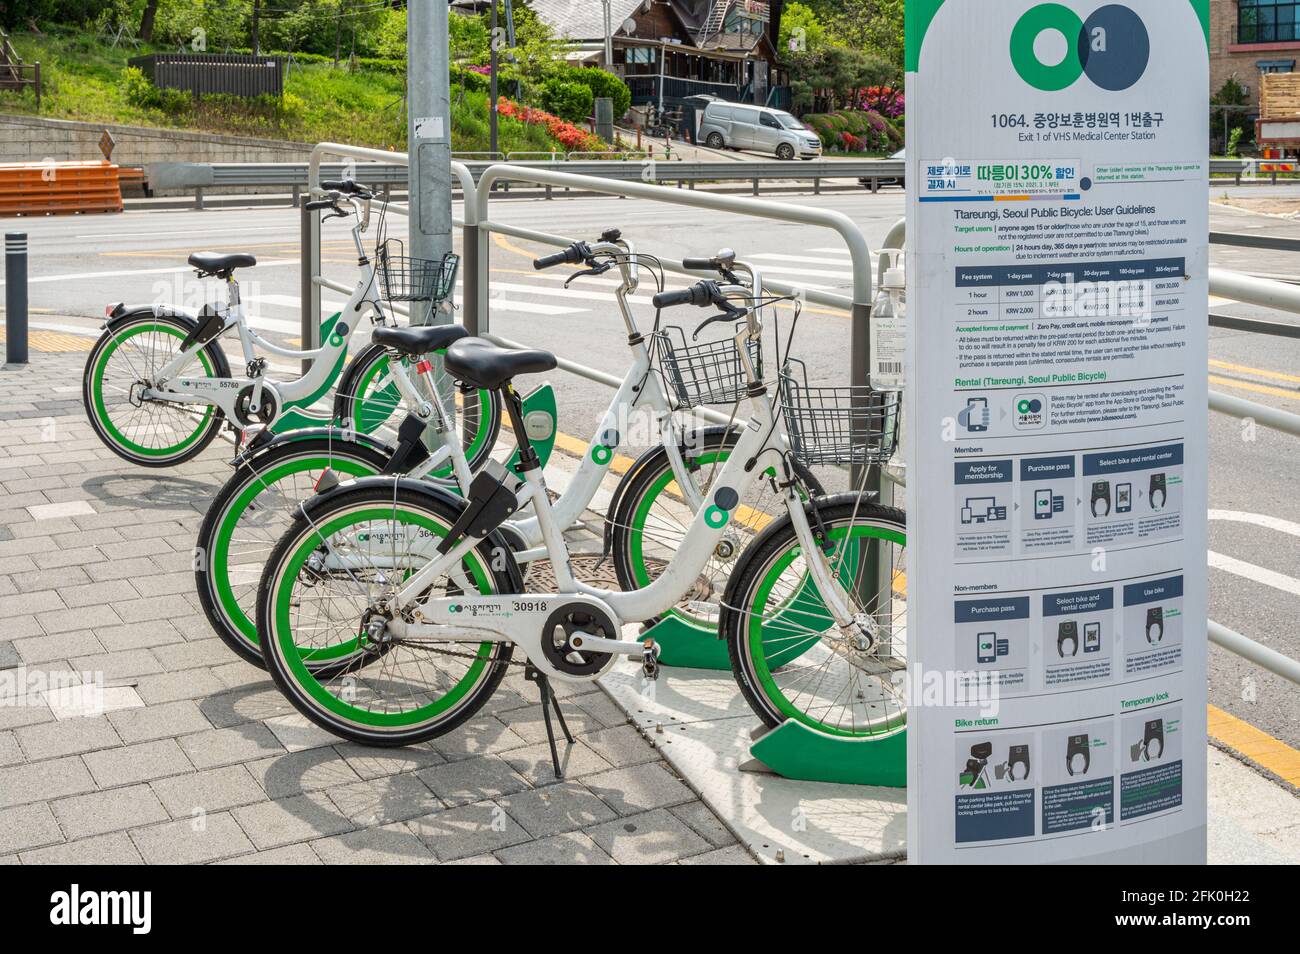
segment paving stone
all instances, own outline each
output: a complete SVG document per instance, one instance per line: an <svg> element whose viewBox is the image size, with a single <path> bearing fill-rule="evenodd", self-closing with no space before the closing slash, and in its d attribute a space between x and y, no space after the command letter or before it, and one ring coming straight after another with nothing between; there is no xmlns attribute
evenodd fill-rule
<svg viewBox="0 0 1300 954"><path fill-rule="evenodd" d="M740 844L734 844L698 855L682 858L676 863L683 865L758 865L757 861Z"/></svg>
<svg viewBox="0 0 1300 954"><path fill-rule="evenodd" d="M132 592L129 583L118 581L100 582L69 587L60 590L57 595L61 598L61 604L51 606L42 606L41 609L56 609L61 605L71 608L80 608L94 605L111 604L115 599Z"/></svg>
<svg viewBox="0 0 1300 954"><path fill-rule="evenodd" d="M37 803L6 809L0 812L0 853L6 854L51 844L63 841L63 836L58 823L46 804Z"/></svg>
<svg viewBox="0 0 1300 954"><path fill-rule="evenodd" d="M73 840L125 829L168 819L169 815L146 784L75 796L54 802L51 807L68 839Z"/></svg>
<svg viewBox="0 0 1300 954"><path fill-rule="evenodd" d="M576 782L564 782L540 789L523 792L497 799L498 803L536 839L585 828L616 818L617 814L583 785Z"/></svg>
<svg viewBox="0 0 1300 954"><path fill-rule="evenodd" d="M490 866L495 865L499 866L503 863L493 854L480 854L465 858L449 860L441 863L444 865L461 866L474 866L481 865Z"/></svg>
<svg viewBox="0 0 1300 954"><path fill-rule="evenodd" d="M581 832L569 832L500 850L496 853L501 863L511 865L613 865L617 863L589 837Z"/></svg>
<svg viewBox="0 0 1300 954"><path fill-rule="evenodd" d="M210 814L239 806L265 801L268 797L247 769L241 765L232 765L195 773L156 780L150 784L154 793L173 818L188 818L199 810Z"/></svg>
<svg viewBox="0 0 1300 954"><path fill-rule="evenodd" d="M15 668L22 664L22 658L14 647L13 642L9 640L0 641L0 670Z"/></svg>
<svg viewBox="0 0 1300 954"><path fill-rule="evenodd" d="M0 776L0 808L90 791L96 788L95 782L81 758L72 757L34 762L6 768Z"/></svg>
<svg viewBox="0 0 1300 954"><path fill-rule="evenodd" d="M594 826L586 832L596 844L620 864L662 864L708 851L712 846L664 808Z"/></svg>
<svg viewBox="0 0 1300 954"><path fill-rule="evenodd" d="M323 863L308 843L297 843L278 848L223 860L215 864L222 865L263 865L286 866L311 865L318 866Z"/></svg>
<svg viewBox="0 0 1300 954"><path fill-rule="evenodd" d="M673 807L669 810L680 820L715 847L725 847L736 843L736 838L715 814L702 801L695 801Z"/></svg>
<svg viewBox="0 0 1300 954"><path fill-rule="evenodd" d="M164 739L158 741L135 744L116 749L90 753L83 757L87 766L100 786L105 788L153 780L192 771L191 764L174 739Z"/></svg>
<svg viewBox="0 0 1300 954"><path fill-rule="evenodd" d="M96 717L120 710L143 707L143 702L134 688L127 686L102 686L93 680L78 685L56 690L42 695L56 720L63 721Z"/></svg>
<svg viewBox="0 0 1300 954"><path fill-rule="evenodd" d="M0 706L0 731L20 728L19 727L54 721L54 715L42 696L38 695L30 695L17 699L7 696L0 697L4 701Z"/></svg>
<svg viewBox="0 0 1300 954"><path fill-rule="evenodd" d="M26 761L13 731L0 732L0 766L19 764Z"/></svg>
<svg viewBox="0 0 1300 954"><path fill-rule="evenodd" d="M627 725L629 720L627 714L603 691L597 691L575 698L570 704L579 708L585 713L598 721L605 726L611 727Z"/></svg>
<svg viewBox="0 0 1300 954"><path fill-rule="evenodd" d="M501 757L515 770L535 785L554 784L557 780L548 743L543 742L504 753ZM561 737L557 742L560 767L565 779L575 779L607 770L611 765L579 740L569 745Z"/></svg>
<svg viewBox="0 0 1300 954"><path fill-rule="evenodd" d="M73 605L65 602L55 590L46 590L41 592L25 593L0 597L0 620L12 615L31 614L38 614L44 611L66 612L65 606ZM106 598L92 602L108 602Z"/></svg>
<svg viewBox="0 0 1300 954"><path fill-rule="evenodd" d="M102 604L48 612L36 612L36 618L43 632L51 634L84 629L96 630L116 626L121 622L112 607L106 604Z"/></svg>
<svg viewBox="0 0 1300 954"><path fill-rule="evenodd" d="M247 763L246 767L273 800L359 781L359 777L342 757L330 747L285 754Z"/></svg>
<svg viewBox="0 0 1300 954"><path fill-rule="evenodd" d="M68 660L76 670L101 674L106 683L122 682L143 675L160 672L161 667L156 658L149 649L139 649L104 653L87 656L79 656Z"/></svg>
<svg viewBox="0 0 1300 954"><path fill-rule="evenodd" d="M205 639L161 645L154 648L153 652L167 672L174 672L224 664L231 659L231 651L220 638L213 637Z"/></svg>
<svg viewBox="0 0 1300 954"><path fill-rule="evenodd" d="M620 725L584 735L582 741L614 767L625 767L660 760L660 755L639 732L636 727L629 725Z"/></svg>
<svg viewBox="0 0 1300 954"><path fill-rule="evenodd" d="M325 864L341 865L396 864L433 864L436 859L432 852L407 828L399 824L351 832L312 842L311 847Z"/></svg>
<svg viewBox="0 0 1300 954"><path fill-rule="evenodd" d="M224 687L207 669L192 669L179 672L168 672L138 677L137 682L137 690L145 701L151 705L185 699L203 698L210 694L223 691Z"/></svg>
<svg viewBox="0 0 1300 954"><path fill-rule="evenodd" d="M494 755L433 766L416 773L420 780L448 806L464 805L518 792L529 788L529 783L501 758Z"/></svg>
<svg viewBox="0 0 1300 954"><path fill-rule="evenodd" d="M407 822L407 826L442 862L498 850L531 840L526 830L501 807L490 801L482 802L451 808Z"/></svg>
<svg viewBox="0 0 1300 954"><path fill-rule="evenodd" d="M123 832L115 832L53 846L22 852L20 857L24 865L143 865L143 860L129 836Z"/></svg>
<svg viewBox="0 0 1300 954"><path fill-rule="evenodd" d="M449 733L431 740L430 745L445 758L450 761L480 757L526 746L528 742L494 718L478 716Z"/></svg>
<svg viewBox="0 0 1300 954"><path fill-rule="evenodd" d="M335 750L344 757L356 773L363 779L371 779L419 770L432 765L441 765L444 761L443 757L426 744L390 749L381 749L342 741L334 746Z"/></svg>
<svg viewBox="0 0 1300 954"><path fill-rule="evenodd" d="M265 723L286 750L292 752L332 745L339 741L338 736L316 725L299 713L292 713L266 719Z"/></svg>
<svg viewBox="0 0 1300 954"><path fill-rule="evenodd" d="M236 808L233 813L243 829L259 850L344 832L354 828L351 823L321 792Z"/></svg>
<svg viewBox="0 0 1300 954"><path fill-rule="evenodd" d="M121 741L106 717L102 717L52 722L18 728L16 732L20 744L28 760L34 761L89 752L121 745Z"/></svg>
<svg viewBox="0 0 1300 954"><path fill-rule="evenodd" d="M91 563L101 562L108 558L96 547L87 546L60 550L52 549L46 552L33 554L32 559L36 566L42 569L56 569L68 566L84 566Z"/></svg>
<svg viewBox="0 0 1300 954"><path fill-rule="evenodd" d="M522 709L518 709L500 713L497 716L508 728L531 744L544 743L547 738L541 705L533 705ZM561 701L561 710L571 732L576 736L604 728L605 725L576 707L569 701ZM553 719L557 740L562 741L562 732Z"/></svg>
<svg viewBox="0 0 1300 954"><path fill-rule="evenodd" d="M148 648L183 642L184 638L172 623L166 620L153 620L145 622L96 627L96 634L106 650L113 651Z"/></svg>
<svg viewBox="0 0 1300 954"><path fill-rule="evenodd" d="M113 607L123 623L138 623L159 620L167 620L186 615L192 612L192 608L181 595L119 600L114 602Z"/></svg>
<svg viewBox="0 0 1300 954"><path fill-rule="evenodd" d="M80 656L101 653L103 648L92 631L80 630L50 635L40 635L14 641L13 645L26 665L33 665Z"/></svg>
<svg viewBox="0 0 1300 954"><path fill-rule="evenodd" d="M435 812L445 806L415 774L401 774L330 788L325 793L338 808L358 827L368 827L413 819Z"/></svg>
<svg viewBox="0 0 1300 954"><path fill-rule="evenodd" d="M144 597L153 597L192 592L194 585L194 576L192 570L150 575L133 581L134 588ZM152 528L122 527L123 536L128 536L140 530L143 535L152 536Z"/></svg>
<svg viewBox="0 0 1300 954"><path fill-rule="evenodd" d="M128 744L184 735L207 730L212 728L193 700L182 700L175 702L118 711L109 714L108 718L124 742Z"/></svg>
<svg viewBox="0 0 1300 954"><path fill-rule="evenodd" d="M234 727L250 722L259 722L296 711L288 701L270 681L266 673L261 673L262 679L255 684L240 689L220 692L198 700L201 710L209 721L218 728ZM208 670L215 675L215 670Z"/></svg>
<svg viewBox="0 0 1300 954"><path fill-rule="evenodd" d="M227 811L172 822L150 828L134 829L129 835L146 862L150 864L198 864L252 852L254 847L237 822Z"/></svg>
<svg viewBox="0 0 1300 954"><path fill-rule="evenodd" d="M147 557L139 557L131 559L113 559L107 562L92 564L87 568L87 573L92 581L97 582L130 579L134 577L141 577L156 572L156 568Z"/></svg>
<svg viewBox="0 0 1300 954"><path fill-rule="evenodd" d="M181 739L181 745L196 768L203 769L277 755L285 752L272 733L262 724L248 723L237 727L211 730L186 736Z"/></svg>
<svg viewBox="0 0 1300 954"><path fill-rule="evenodd" d="M584 780L592 791L613 807L621 815L630 815L656 808L679 804L693 800L695 795L661 763L648 763L590 776Z"/></svg>

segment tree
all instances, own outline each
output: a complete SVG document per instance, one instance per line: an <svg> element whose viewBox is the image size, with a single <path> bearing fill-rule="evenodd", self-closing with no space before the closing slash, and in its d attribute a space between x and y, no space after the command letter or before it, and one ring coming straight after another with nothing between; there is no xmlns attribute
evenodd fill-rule
<svg viewBox="0 0 1300 954"><path fill-rule="evenodd" d="M904 16L905 0L809 0L813 10L828 26L828 31L833 40L853 49L882 58L902 69L904 58Z"/></svg>
<svg viewBox="0 0 1300 954"><path fill-rule="evenodd" d="M147 0L140 20L139 33L140 39L145 42L152 42L154 29L158 6L158 0Z"/></svg>
<svg viewBox="0 0 1300 954"><path fill-rule="evenodd" d="M779 42L780 52L801 53L816 49L826 41L826 27L812 7L799 2L793 2L786 6L782 15Z"/></svg>

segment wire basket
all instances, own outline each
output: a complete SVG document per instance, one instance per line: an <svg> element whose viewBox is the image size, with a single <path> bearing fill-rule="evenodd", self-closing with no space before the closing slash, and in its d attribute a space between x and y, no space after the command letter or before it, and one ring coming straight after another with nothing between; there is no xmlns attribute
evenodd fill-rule
<svg viewBox="0 0 1300 954"><path fill-rule="evenodd" d="M782 370L780 377L780 391L784 417L793 453L804 464L858 465L887 463L898 449L902 391L881 391L865 386L813 387L808 384L806 367L796 359L791 359Z"/></svg>
<svg viewBox="0 0 1300 954"><path fill-rule="evenodd" d="M429 260L407 257L404 253L404 246L400 239L388 239L377 250L376 263L384 298L390 302L427 302L440 303L452 293L459 264L459 255L449 252L440 260Z"/></svg>
<svg viewBox="0 0 1300 954"><path fill-rule="evenodd" d="M690 408L713 404L725 405L734 404L746 396L749 384L737 345L733 338L696 345L687 345L684 331L680 327L670 326L655 333L663 374L682 408ZM756 340L748 342L747 350L756 375L762 379L762 344Z"/></svg>

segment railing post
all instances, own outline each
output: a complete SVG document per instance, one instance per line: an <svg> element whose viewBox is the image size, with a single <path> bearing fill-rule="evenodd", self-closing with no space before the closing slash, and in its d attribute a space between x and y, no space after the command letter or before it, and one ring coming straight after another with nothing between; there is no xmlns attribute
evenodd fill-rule
<svg viewBox="0 0 1300 954"><path fill-rule="evenodd" d="M466 225L462 228L462 245L463 323L470 335L476 336L480 334L479 321L480 308L479 297L479 256L480 252L479 239L480 228L476 225ZM467 207L472 201L472 197L468 196L464 200Z"/></svg>
<svg viewBox="0 0 1300 954"><path fill-rule="evenodd" d="M27 234L22 232L7 232L5 238L5 271L6 287L5 296L6 318L6 364L28 364L28 249Z"/></svg>
<svg viewBox="0 0 1300 954"><path fill-rule="evenodd" d="M300 205L301 236L300 293L302 313L300 338L303 350L311 350L319 347L320 325L320 289L314 280L320 269L320 221L318 213L306 208L307 202ZM302 373L307 375L313 363L309 360L302 360Z"/></svg>

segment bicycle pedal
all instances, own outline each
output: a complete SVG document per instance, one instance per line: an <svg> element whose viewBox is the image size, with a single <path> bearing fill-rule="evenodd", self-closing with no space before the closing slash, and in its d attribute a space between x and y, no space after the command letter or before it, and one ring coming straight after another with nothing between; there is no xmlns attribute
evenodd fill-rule
<svg viewBox="0 0 1300 954"><path fill-rule="evenodd" d="M642 672L646 679L654 681L658 678L661 668L658 660L659 648L652 638L647 638L644 642L644 648L642 662Z"/></svg>

